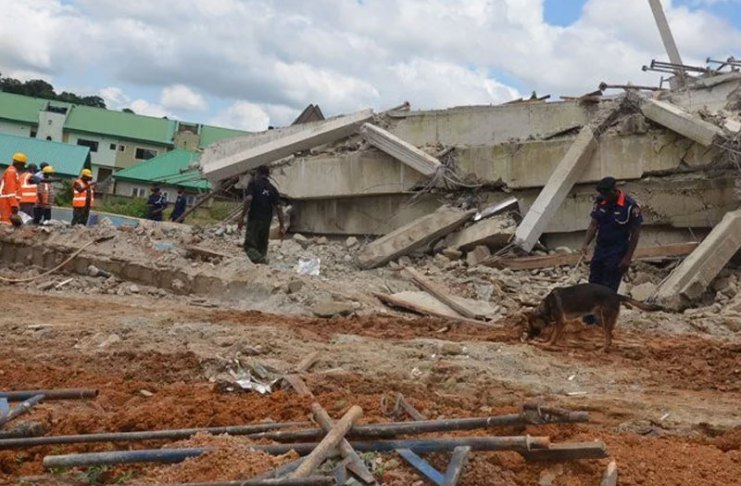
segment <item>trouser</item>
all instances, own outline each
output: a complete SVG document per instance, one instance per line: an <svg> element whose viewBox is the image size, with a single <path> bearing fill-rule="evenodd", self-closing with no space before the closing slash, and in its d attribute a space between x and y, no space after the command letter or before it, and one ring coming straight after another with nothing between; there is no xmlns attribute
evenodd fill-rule
<svg viewBox="0 0 741 486"><path fill-rule="evenodd" d="M616 292L618 292L622 279L623 273L619 267L622 260L626 253L621 251L603 255L596 253L591 262L590 269L589 283L599 284L609 288ZM593 315L584 316L583 322L591 325L596 324L600 321Z"/></svg>
<svg viewBox="0 0 741 486"><path fill-rule="evenodd" d="M86 225L89 217L90 209L89 207L74 207L73 210L72 225Z"/></svg>
<svg viewBox="0 0 741 486"><path fill-rule="evenodd" d="M51 220L51 207L41 207L37 206L33 208L34 210L33 214L34 220L34 224L38 225L43 221L47 221Z"/></svg>
<svg viewBox="0 0 741 486"><path fill-rule="evenodd" d="M33 216L34 212L34 208L35 204L33 203L20 203L19 211L23 212L29 216Z"/></svg>
<svg viewBox="0 0 741 486"><path fill-rule="evenodd" d="M250 219L247 223L244 245L244 249L248 258L254 263L267 263L267 255L271 221L269 220L254 220Z"/></svg>
<svg viewBox="0 0 741 486"><path fill-rule="evenodd" d="M10 217L12 214L12 209L13 207L10 202L10 198L2 197L0 200L0 222L6 223L10 224Z"/></svg>

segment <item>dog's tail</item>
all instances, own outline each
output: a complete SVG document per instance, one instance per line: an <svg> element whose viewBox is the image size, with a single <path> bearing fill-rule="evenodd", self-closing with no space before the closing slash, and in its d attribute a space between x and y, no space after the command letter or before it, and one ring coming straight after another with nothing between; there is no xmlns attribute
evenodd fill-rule
<svg viewBox="0 0 741 486"><path fill-rule="evenodd" d="M654 304L647 303L636 300L622 294L618 294L619 299L621 303L623 303L629 307L634 307L647 312L664 311L665 309L664 307Z"/></svg>

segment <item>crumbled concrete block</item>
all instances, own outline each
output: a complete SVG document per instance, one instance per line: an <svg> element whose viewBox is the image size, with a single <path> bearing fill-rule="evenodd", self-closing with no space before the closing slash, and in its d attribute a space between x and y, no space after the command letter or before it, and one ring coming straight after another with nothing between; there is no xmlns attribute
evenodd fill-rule
<svg viewBox="0 0 741 486"><path fill-rule="evenodd" d="M329 318L337 316L346 316L351 314L355 311L355 307L349 303L344 303L328 301L315 304L311 309L316 316L324 318Z"/></svg>
<svg viewBox="0 0 741 486"><path fill-rule="evenodd" d="M293 294L299 292L304 286L304 282L301 280L295 279L290 281L287 285L287 289L289 294Z"/></svg>
<svg viewBox="0 0 741 486"><path fill-rule="evenodd" d="M716 137L723 135L723 130L709 122L702 120L699 116L689 113L677 106L667 102L652 99L648 99L642 104L641 109L645 116L653 121L698 143L704 146L710 146Z"/></svg>
<svg viewBox="0 0 741 486"><path fill-rule="evenodd" d="M300 245L303 249L306 249L311 243L309 239L300 234L297 233L293 235L293 241L294 241Z"/></svg>
<svg viewBox="0 0 741 486"><path fill-rule="evenodd" d="M630 289L630 294L632 298L642 302L647 300L653 296L656 291L657 287L656 285L650 282L646 282L638 285L636 285Z"/></svg>
<svg viewBox="0 0 741 486"><path fill-rule="evenodd" d="M353 236L349 236L351 237L348 237L344 245L348 248L353 248L358 245L359 242L357 238Z"/></svg>
<svg viewBox="0 0 741 486"><path fill-rule="evenodd" d="M360 130L370 144L378 148L408 166L426 176L432 176L441 165L439 160L387 131L369 123L364 123Z"/></svg>
<svg viewBox="0 0 741 486"><path fill-rule="evenodd" d="M487 246L479 245L467 254L466 259L468 266L476 266L486 260L491 256L491 252Z"/></svg>
<svg viewBox="0 0 741 486"><path fill-rule="evenodd" d="M463 252L458 249L454 248L444 248L441 253L446 256L449 260L454 261L459 260L463 257Z"/></svg>
<svg viewBox="0 0 741 486"><path fill-rule="evenodd" d="M365 269L374 268L382 265L401 256L411 253L428 245L452 232L471 218L475 210L466 211L445 206L432 213L398 229L376 240L368 245L360 252L358 259L360 266Z"/></svg>
<svg viewBox="0 0 741 486"><path fill-rule="evenodd" d="M499 215L475 223L449 236L445 240L445 244L449 247L458 249L466 252L479 245L485 245L491 248L501 248L508 244L515 234L516 226L512 218L508 215Z"/></svg>

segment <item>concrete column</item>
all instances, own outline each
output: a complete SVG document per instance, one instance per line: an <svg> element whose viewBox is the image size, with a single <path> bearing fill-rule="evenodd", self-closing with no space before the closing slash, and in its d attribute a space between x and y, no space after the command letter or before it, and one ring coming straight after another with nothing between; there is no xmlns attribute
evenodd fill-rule
<svg viewBox="0 0 741 486"><path fill-rule="evenodd" d="M328 144L352 135L360 124L371 118L373 111L369 109L350 115L340 117L315 124L296 133L292 133L268 142L227 156L219 159L202 162L202 173L210 182L215 182L244 173L259 166L282 159L300 151L307 150L320 145Z"/></svg>
<svg viewBox="0 0 741 486"><path fill-rule="evenodd" d="M555 170L518 227L515 234L515 244L526 251L530 252L567 196L580 175L586 170L598 143L593 131L589 126L584 126Z"/></svg>
<svg viewBox="0 0 741 486"><path fill-rule="evenodd" d="M648 0L663 42L671 63L676 64L683 64L664 11L662 6L660 0ZM675 73L678 79L678 83L672 83L673 88L683 87L686 81L684 72L678 69Z"/></svg>
<svg viewBox="0 0 741 486"><path fill-rule="evenodd" d="M682 308L689 301L699 298L717 275L741 247L741 209L726 213L721 221L692 253L675 269L657 291L655 297L656 302L669 308L677 310Z"/></svg>
<svg viewBox="0 0 741 486"><path fill-rule="evenodd" d="M723 129L703 120L698 116L685 111L679 107L667 102L649 99L642 103L641 108L644 115L651 120L704 146L711 146L715 137L723 135Z"/></svg>
<svg viewBox="0 0 741 486"><path fill-rule="evenodd" d="M428 177L434 175L437 169L441 164L439 160L387 131L369 123L364 123L360 130L368 142L406 165Z"/></svg>

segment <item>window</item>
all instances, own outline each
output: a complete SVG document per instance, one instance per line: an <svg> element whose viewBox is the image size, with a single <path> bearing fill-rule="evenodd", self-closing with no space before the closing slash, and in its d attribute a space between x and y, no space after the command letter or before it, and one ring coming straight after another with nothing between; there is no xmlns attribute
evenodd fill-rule
<svg viewBox="0 0 741 486"><path fill-rule="evenodd" d="M111 143L113 144L110 144L109 149L113 151L115 151L117 149L117 145L115 143Z"/></svg>
<svg viewBox="0 0 741 486"><path fill-rule="evenodd" d="M35 138L37 134L37 131L35 129L31 129L30 133L30 137L33 138Z"/></svg>
<svg viewBox="0 0 741 486"><path fill-rule="evenodd" d="M77 141L77 145L85 146L89 147L91 152L97 152L98 148L99 142L90 140L82 139L78 139Z"/></svg>
<svg viewBox="0 0 741 486"><path fill-rule="evenodd" d="M125 152L125 145L119 145L119 151L123 152L124 150Z"/></svg>
<svg viewBox="0 0 741 486"><path fill-rule="evenodd" d="M196 196L192 195L188 195L190 196L186 196L187 205L192 206L196 201Z"/></svg>
<svg viewBox="0 0 741 486"><path fill-rule="evenodd" d="M146 192L144 188L138 187L132 187L131 190L131 196L134 197L140 197L138 198L145 197Z"/></svg>
<svg viewBox="0 0 741 486"><path fill-rule="evenodd" d="M155 150L141 148L137 148L136 151L135 155L135 159L140 160L148 160L157 156L157 151Z"/></svg>
<svg viewBox="0 0 741 486"><path fill-rule="evenodd" d="M105 181L112 176L112 169L104 168L100 167L98 170L97 179L95 179L99 182Z"/></svg>

